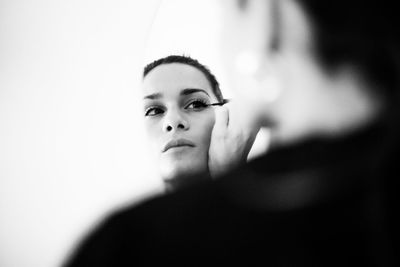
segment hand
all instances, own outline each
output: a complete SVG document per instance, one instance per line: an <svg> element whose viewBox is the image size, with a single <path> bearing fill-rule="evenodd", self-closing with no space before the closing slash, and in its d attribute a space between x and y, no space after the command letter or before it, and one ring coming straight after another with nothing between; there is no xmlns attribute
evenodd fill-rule
<svg viewBox="0 0 400 267"><path fill-rule="evenodd" d="M246 162L248 154L254 142L260 128L251 117L251 114L246 113L244 109L240 109L232 103L230 103L223 106L215 108L215 123L212 131L209 152L209 157L208 164L211 177L216 177L221 175L230 169L238 165Z"/></svg>

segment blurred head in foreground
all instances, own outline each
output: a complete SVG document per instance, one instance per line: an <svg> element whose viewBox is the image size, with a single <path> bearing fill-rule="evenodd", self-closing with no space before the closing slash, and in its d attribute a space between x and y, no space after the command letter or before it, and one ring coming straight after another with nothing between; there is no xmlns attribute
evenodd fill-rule
<svg viewBox="0 0 400 267"><path fill-rule="evenodd" d="M269 0L237 0L233 1L223 1L221 9L224 23L221 42L222 47L221 52L232 86L243 101L247 101L250 111L262 125L272 128L272 147L291 143L311 137L319 136L329 138L339 136L361 128L372 122L382 114L387 102L394 94L397 86L398 42L398 31L393 21L396 16L390 4L374 1Z"/></svg>
<svg viewBox="0 0 400 267"><path fill-rule="evenodd" d="M210 104L222 102L222 96L217 80L207 67L190 57L173 55L153 61L145 67L143 75L143 95L145 127L152 146L152 152L157 160L161 177L165 181L166 185L174 188L186 183L190 173L208 172L208 156L211 134L215 119L215 114Z"/></svg>

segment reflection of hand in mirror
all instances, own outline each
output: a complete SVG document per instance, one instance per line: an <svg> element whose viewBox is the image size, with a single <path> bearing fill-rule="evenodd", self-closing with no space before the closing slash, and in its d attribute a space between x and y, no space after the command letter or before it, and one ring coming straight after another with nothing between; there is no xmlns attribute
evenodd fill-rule
<svg viewBox="0 0 400 267"><path fill-rule="evenodd" d="M231 103L215 108L215 122L211 136L209 155L209 170L212 177L216 177L245 162L258 132L260 128L254 122L245 110L235 103Z"/></svg>

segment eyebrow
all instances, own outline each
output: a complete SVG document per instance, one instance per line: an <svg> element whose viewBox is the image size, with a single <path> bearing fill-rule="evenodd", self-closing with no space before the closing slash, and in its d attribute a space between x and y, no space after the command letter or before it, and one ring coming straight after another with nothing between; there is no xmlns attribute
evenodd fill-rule
<svg viewBox="0 0 400 267"><path fill-rule="evenodd" d="M184 96L192 94L201 92L205 94L210 97L206 90L195 88L184 88L180 93L180 95L184 95ZM153 94L147 95L142 99L148 99L152 100L161 98L162 97L162 93L155 93Z"/></svg>
<svg viewBox="0 0 400 267"><path fill-rule="evenodd" d="M181 95L189 95L195 93L201 92L205 94L210 97L210 95L205 90L196 88L187 88L183 90L182 90L180 94Z"/></svg>
<svg viewBox="0 0 400 267"><path fill-rule="evenodd" d="M162 94L160 93L155 93L153 94L152 94L144 96L143 100L144 99L152 99L150 100L158 99L162 97Z"/></svg>

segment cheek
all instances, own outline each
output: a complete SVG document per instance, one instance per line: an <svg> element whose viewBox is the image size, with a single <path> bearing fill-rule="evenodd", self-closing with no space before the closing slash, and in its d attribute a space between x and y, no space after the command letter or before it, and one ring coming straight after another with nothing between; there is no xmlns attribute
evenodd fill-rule
<svg viewBox="0 0 400 267"><path fill-rule="evenodd" d="M158 149L158 143L162 136L162 130L161 125L162 121L160 120L146 120L144 124L145 129L146 137L149 142L152 149Z"/></svg>
<svg viewBox="0 0 400 267"><path fill-rule="evenodd" d="M161 122L160 121L152 120L146 120L144 124L147 137L151 139L153 139L157 137L160 134L158 129Z"/></svg>

